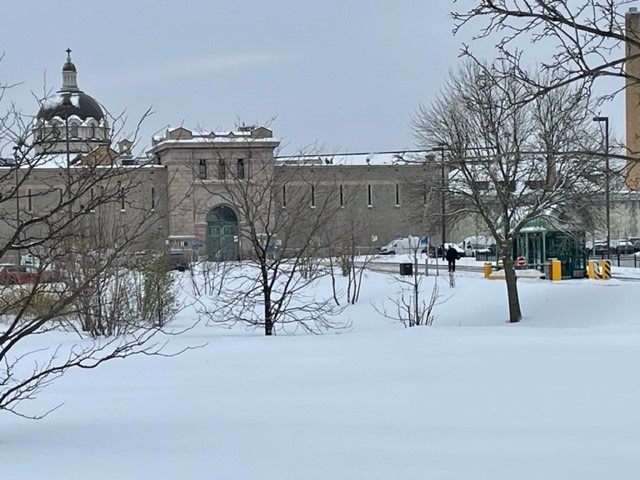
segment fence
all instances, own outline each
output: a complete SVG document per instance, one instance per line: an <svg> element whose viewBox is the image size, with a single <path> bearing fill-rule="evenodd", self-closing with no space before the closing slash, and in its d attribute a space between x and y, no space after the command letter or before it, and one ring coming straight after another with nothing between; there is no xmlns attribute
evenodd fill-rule
<svg viewBox="0 0 640 480"><path fill-rule="evenodd" d="M611 265L619 267L640 268L640 255L634 254L619 254L615 253L611 255ZM497 254L479 254L475 256L477 261L496 263L498 259ZM588 257L588 259L595 260L602 260L606 258L606 255L593 255ZM537 268L542 270L542 265L531 265L530 263L529 268Z"/></svg>
<svg viewBox="0 0 640 480"><path fill-rule="evenodd" d="M619 254L615 253L611 255L611 263L613 266L624 267L640 268L640 255L634 254ZM593 255L588 258L594 260L601 260L606 258L606 255Z"/></svg>

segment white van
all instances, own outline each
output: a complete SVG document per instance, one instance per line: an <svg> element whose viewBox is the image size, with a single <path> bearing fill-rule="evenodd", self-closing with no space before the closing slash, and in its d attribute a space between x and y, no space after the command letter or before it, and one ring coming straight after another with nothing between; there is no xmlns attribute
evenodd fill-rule
<svg viewBox="0 0 640 480"><path fill-rule="evenodd" d="M490 236L481 235L477 236L468 237L463 240L461 244L464 250L464 255L469 257L474 256L478 253L482 253L487 254L495 253L495 240Z"/></svg>
<svg viewBox="0 0 640 480"><path fill-rule="evenodd" d="M420 237L414 236L408 236L410 237L399 238L395 239L388 244L380 248L380 254L384 255L401 254L413 253L415 251L420 251L421 247L421 241Z"/></svg>

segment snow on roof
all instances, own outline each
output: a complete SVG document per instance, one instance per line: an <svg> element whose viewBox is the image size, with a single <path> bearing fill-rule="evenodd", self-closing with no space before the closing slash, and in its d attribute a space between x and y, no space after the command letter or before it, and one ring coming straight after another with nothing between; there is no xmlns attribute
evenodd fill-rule
<svg viewBox="0 0 640 480"><path fill-rule="evenodd" d="M270 130L265 127L240 127L240 129L235 131L213 131L191 130L181 126L179 127L168 127L164 134L152 136L152 149L159 145L196 144L219 143L279 143L279 140L273 137Z"/></svg>
<svg viewBox="0 0 640 480"><path fill-rule="evenodd" d="M402 151L395 151L393 152L351 153L316 155L282 156L276 158L276 162L282 165L334 165L347 166L370 165L415 165L425 163L428 158L432 157L432 152Z"/></svg>
<svg viewBox="0 0 640 480"><path fill-rule="evenodd" d="M56 154L49 154L39 155L32 158L22 160L20 168L33 168L37 169L58 168L66 168L67 164L67 157L66 153L58 153ZM129 157L131 163L121 163L123 156L117 158L117 165L141 167L151 167L166 168L156 163L154 158L149 156ZM76 154L69 154L69 160L70 166L74 168L82 166L81 157L84 155ZM0 168L5 167L14 168L14 160L10 158L8 159L0 159Z"/></svg>

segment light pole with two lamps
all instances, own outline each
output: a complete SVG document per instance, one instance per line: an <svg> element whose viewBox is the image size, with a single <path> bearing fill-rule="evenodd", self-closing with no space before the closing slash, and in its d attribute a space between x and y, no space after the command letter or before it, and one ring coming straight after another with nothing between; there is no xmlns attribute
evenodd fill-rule
<svg viewBox="0 0 640 480"><path fill-rule="evenodd" d="M606 222L606 244L607 258L611 259L611 247L610 212L610 178L609 155L609 117L605 116L597 116L593 118L593 122L602 122L605 126L605 200Z"/></svg>
<svg viewBox="0 0 640 480"><path fill-rule="evenodd" d="M20 154L20 149L23 141L19 140L13 148L14 163L15 173L15 185L16 207L16 230L20 230L20 205L19 182ZM21 265L21 253L19 249L17 251L17 265ZM19 233L17 238L19 240Z"/></svg>
<svg viewBox="0 0 640 480"><path fill-rule="evenodd" d="M445 193L446 188L445 175L445 161L444 156L445 152L446 144L442 143L438 143L438 148L440 149L441 159L441 226L442 248L442 254L444 259L445 253L445 245L446 225L445 214L446 216L445 207Z"/></svg>
<svg viewBox="0 0 640 480"><path fill-rule="evenodd" d="M62 104L64 106L65 120L65 135L66 157L66 184L68 207L67 205L68 213L68 218L70 223L72 218L71 201L71 186L70 163L69 131L69 107L72 105L69 93L63 93Z"/></svg>

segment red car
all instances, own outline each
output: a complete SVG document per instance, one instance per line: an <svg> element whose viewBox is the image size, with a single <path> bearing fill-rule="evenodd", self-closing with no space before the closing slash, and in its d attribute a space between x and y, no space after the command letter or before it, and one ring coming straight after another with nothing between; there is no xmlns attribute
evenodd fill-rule
<svg viewBox="0 0 640 480"><path fill-rule="evenodd" d="M17 284L42 283L55 281L52 273L47 271L38 272L36 268L32 266L5 265L0 267L0 284L7 285Z"/></svg>

